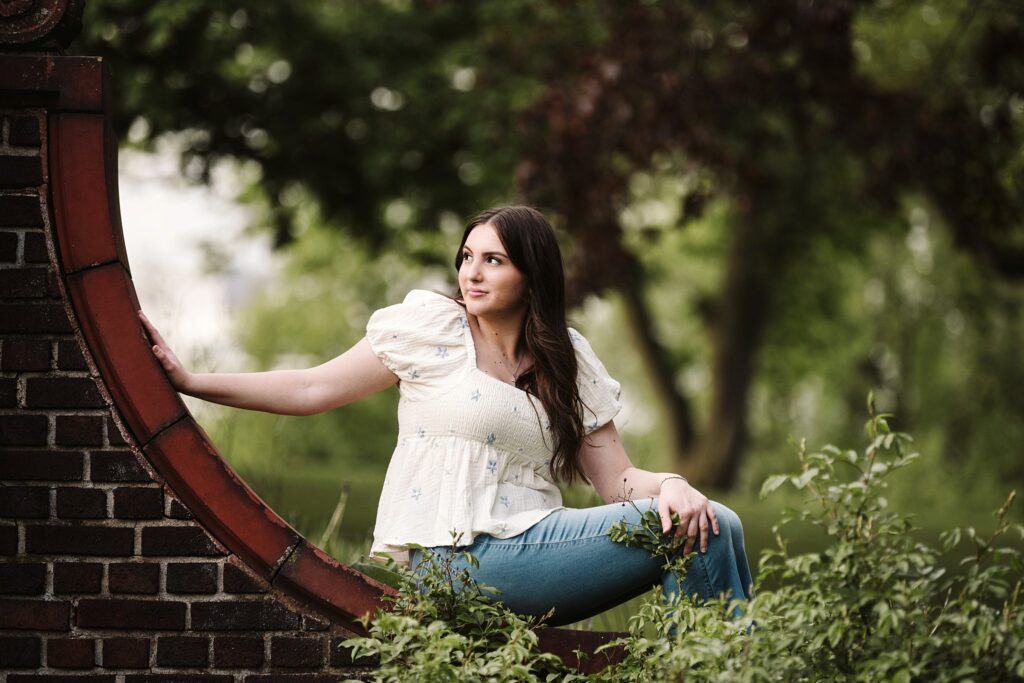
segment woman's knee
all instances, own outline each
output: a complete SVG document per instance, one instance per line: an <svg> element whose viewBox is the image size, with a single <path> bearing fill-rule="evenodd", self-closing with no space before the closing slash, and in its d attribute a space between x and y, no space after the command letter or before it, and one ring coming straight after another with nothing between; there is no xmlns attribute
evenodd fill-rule
<svg viewBox="0 0 1024 683"><path fill-rule="evenodd" d="M741 521L737 513L723 504L716 501L711 501L719 527L721 533L727 533L731 536L742 538L743 530Z"/></svg>

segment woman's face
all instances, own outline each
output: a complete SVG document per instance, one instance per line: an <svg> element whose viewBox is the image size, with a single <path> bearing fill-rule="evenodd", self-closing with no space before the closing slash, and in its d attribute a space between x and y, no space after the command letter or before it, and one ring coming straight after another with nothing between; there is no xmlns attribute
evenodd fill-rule
<svg viewBox="0 0 1024 683"><path fill-rule="evenodd" d="M494 227L488 223L473 228L466 240L462 253L463 259L458 275L458 280L468 312L474 315L488 317L504 317L518 314L527 307L526 295L527 287L526 280L522 273L511 261Z"/></svg>

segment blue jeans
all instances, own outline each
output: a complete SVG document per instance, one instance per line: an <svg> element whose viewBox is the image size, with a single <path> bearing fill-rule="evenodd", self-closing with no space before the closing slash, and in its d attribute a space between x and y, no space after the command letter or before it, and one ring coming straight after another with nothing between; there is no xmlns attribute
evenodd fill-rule
<svg viewBox="0 0 1024 683"><path fill-rule="evenodd" d="M638 511L628 503L615 503L591 508L557 510L518 536L502 539L485 534L477 535L473 544L458 548L470 552L479 560L479 569L470 565L460 551L452 564L455 570L468 569L475 582L498 588L501 592L495 598L517 613L533 616L542 615L554 606L555 612L548 624L554 626L570 624L597 614L642 594L660 582L665 596L683 590L687 596L697 595L700 600L715 598L725 591L732 598L751 598L752 578L744 546L743 531L739 517L728 507L712 500L721 532L716 536L710 529L706 553L701 553L696 542L691 552L696 554L680 584L671 572L661 569L665 559L652 556L647 550L614 542L607 535L609 528L620 519L636 526L640 521ZM657 499L650 498L634 501L641 512L657 508ZM421 558L418 550L410 550L411 567L416 568ZM450 547L436 546L428 549L432 554L444 556Z"/></svg>

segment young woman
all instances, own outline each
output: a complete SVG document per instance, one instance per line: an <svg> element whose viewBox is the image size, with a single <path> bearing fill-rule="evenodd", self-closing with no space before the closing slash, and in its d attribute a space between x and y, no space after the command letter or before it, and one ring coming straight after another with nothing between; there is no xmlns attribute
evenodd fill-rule
<svg viewBox="0 0 1024 683"><path fill-rule="evenodd" d="M389 465L379 505L371 554L388 554L416 568L421 556L409 543L439 552L452 544L452 530L480 563L470 567L461 555L455 566L468 568L477 581L500 589L499 599L516 612L537 616L555 607L553 625L572 623L605 610L661 584L667 594L681 590L705 600L725 592L734 597L751 597L752 583L740 521L734 511L705 497L680 475L633 468L612 420L620 410L620 384L611 378L585 338L566 324L563 266L554 233L542 213L522 205L484 210L468 224L455 258L459 289L454 297L415 289L401 303L378 310L370 317L365 337L345 353L321 365L306 369L234 374L196 374L187 372L140 310L140 316L154 342L153 350L176 388L183 393L230 406L289 415L309 415L339 407L398 383L400 393L398 443ZM679 514L675 537L686 536L681 552L699 551L680 586L646 550L612 542L606 532L619 519L638 524L637 510L622 501L628 497L641 509L657 508L665 533L671 530L670 514ZM585 478L608 504L588 509L564 508L556 482Z"/></svg>

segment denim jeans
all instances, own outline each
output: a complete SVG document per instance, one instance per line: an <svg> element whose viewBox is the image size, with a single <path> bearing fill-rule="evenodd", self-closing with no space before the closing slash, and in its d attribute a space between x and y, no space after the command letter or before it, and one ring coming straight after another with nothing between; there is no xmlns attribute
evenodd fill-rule
<svg viewBox="0 0 1024 683"><path fill-rule="evenodd" d="M631 524L640 524L639 514L630 503L615 503L591 508L557 510L518 536L501 539L486 534L478 535L472 545L459 547L459 551L467 550L479 560L479 569L470 565L461 552L457 553L453 569L468 569L474 581L497 588L501 591L495 598L517 613L534 616L544 614L554 606L555 612L548 625L565 625L590 617L642 594L660 582L666 596L682 589L687 596L697 595L700 600L715 598L725 591L732 598L751 598L752 578L745 550L742 526L736 512L712 500L721 532L715 536L710 526L706 553L699 552L699 543L695 543L690 568L679 585L672 573L662 569L663 558L653 557L647 550L614 542L607 535L609 528L622 518ZM648 498L634 501L641 512L657 508L657 499ZM420 551L410 550L410 565L415 569L421 558ZM428 549L432 554L444 556L449 547L438 546Z"/></svg>

